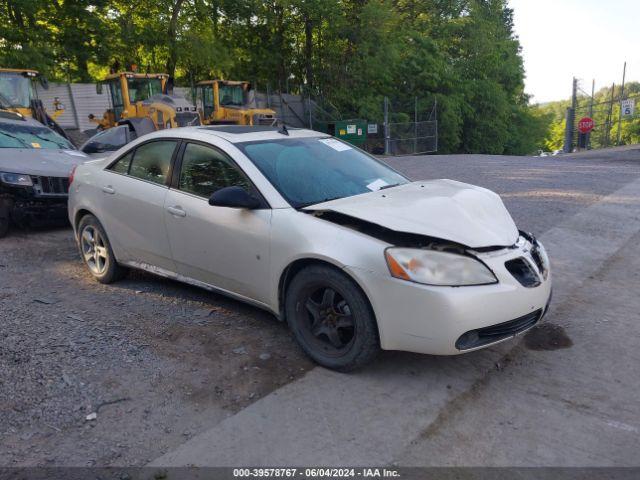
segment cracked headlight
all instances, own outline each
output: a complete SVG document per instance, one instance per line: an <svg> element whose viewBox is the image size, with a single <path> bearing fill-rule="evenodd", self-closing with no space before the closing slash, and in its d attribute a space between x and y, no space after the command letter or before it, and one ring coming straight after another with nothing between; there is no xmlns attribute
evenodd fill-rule
<svg viewBox="0 0 640 480"><path fill-rule="evenodd" d="M7 173L0 172L0 182L11 185L22 186L32 186L33 184L32 180L30 176L25 174Z"/></svg>
<svg viewBox="0 0 640 480"><path fill-rule="evenodd" d="M398 278L423 284L442 286L459 286L482 285L497 283L497 279L491 270L481 262L473 257L440 251L406 248L389 248L384 252L391 275Z"/></svg>
<svg viewBox="0 0 640 480"><path fill-rule="evenodd" d="M550 263L548 255L545 248L542 243L536 240L532 252L532 256L540 269L545 281L548 277L550 267Z"/></svg>

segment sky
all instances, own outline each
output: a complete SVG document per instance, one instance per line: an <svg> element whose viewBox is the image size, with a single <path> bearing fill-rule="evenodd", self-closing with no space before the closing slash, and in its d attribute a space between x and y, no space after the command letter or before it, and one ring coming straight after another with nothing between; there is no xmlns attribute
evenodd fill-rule
<svg viewBox="0 0 640 480"><path fill-rule="evenodd" d="M533 96L532 103L538 103L569 98L571 94L572 78L577 77L583 90L590 93L593 78L596 82L596 90L614 83L621 84L623 65L627 60L627 80L640 80L640 0L508 0L510 7L514 9L515 29L521 43L526 73L526 92Z"/></svg>

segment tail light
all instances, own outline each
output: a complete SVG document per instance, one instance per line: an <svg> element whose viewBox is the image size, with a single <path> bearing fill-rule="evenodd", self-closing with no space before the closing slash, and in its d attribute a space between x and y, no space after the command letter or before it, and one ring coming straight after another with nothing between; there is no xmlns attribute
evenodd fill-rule
<svg viewBox="0 0 640 480"><path fill-rule="evenodd" d="M74 178L77 165L74 165L70 173L68 178L69 182L69 187L72 185Z"/></svg>

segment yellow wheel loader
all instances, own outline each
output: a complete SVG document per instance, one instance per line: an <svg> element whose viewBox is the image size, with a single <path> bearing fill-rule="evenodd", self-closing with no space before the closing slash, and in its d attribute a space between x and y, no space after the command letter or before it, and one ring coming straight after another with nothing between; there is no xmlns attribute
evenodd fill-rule
<svg viewBox="0 0 640 480"><path fill-rule="evenodd" d="M255 125L275 125L277 120L275 111L270 109L260 109L255 107L255 100L250 82L242 81L207 80L197 83L196 87L198 99L201 103L202 123L207 125L224 124Z"/></svg>
<svg viewBox="0 0 640 480"><path fill-rule="evenodd" d="M120 125L129 125L130 129L135 132L137 136L156 130L201 124L197 108L185 99L168 94L169 75L163 74L125 72L118 72L110 75L97 84L97 94L103 94L103 86L107 86L110 107L99 120L93 114L89 115L89 119L98 125L97 130L105 130Z"/></svg>
<svg viewBox="0 0 640 480"><path fill-rule="evenodd" d="M24 117L33 118L68 139L70 138L55 120L64 112L64 107L56 96L54 102L55 113L49 114L45 109L36 92L36 82L40 83L45 90L49 88L46 78L37 71L32 69L18 69L0 68L0 110L10 111Z"/></svg>

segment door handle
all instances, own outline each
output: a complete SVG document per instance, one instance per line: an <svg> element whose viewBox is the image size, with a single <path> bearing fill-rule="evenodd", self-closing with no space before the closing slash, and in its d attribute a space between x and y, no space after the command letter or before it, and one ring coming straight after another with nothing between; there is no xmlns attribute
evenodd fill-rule
<svg viewBox="0 0 640 480"><path fill-rule="evenodd" d="M104 186L102 187L102 191L107 194L115 194L115 189L110 185L106 186Z"/></svg>
<svg viewBox="0 0 640 480"><path fill-rule="evenodd" d="M167 209L169 213L175 216L182 217L186 217L187 213L179 206L174 206L172 207L168 207Z"/></svg>

